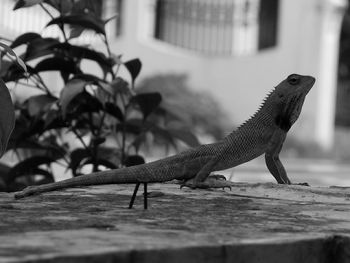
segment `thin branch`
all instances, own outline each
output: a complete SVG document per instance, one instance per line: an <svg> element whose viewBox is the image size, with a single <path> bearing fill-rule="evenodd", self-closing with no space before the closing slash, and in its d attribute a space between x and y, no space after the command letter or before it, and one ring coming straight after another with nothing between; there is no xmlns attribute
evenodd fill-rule
<svg viewBox="0 0 350 263"><path fill-rule="evenodd" d="M54 19L54 17L43 4L44 3L41 3L39 4L42 9L52 18L50 19Z"/></svg>
<svg viewBox="0 0 350 263"><path fill-rule="evenodd" d="M62 23L61 22L58 26L60 29L63 35L65 42L68 42L68 39L65 32L64 28L64 24ZM54 17L43 4L44 3L40 3L40 5L45 12L52 18L50 19L54 19Z"/></svg>
<svg viewBox="0 0 350 263"><path fill-rule="evenodd" d="M76 130L76 128L75 130L72 126L72 130L73 132L82 144L85 149L89 149L89 148L84 141L80 135Z"/></svg>
<svg viewBox="0 0 350 263"><path fill-rule="evenodd" d="M47 94L51 96L53 96L51 92L48 87L47 87L45 83L39 74L34 74L31 76L36 77L37 82L38 80L38 85L39 83L41 84L44 91L46 91Z"/></svg>
<svg viewBox="0 0 350 263"><path fill-rule="evenodd" d="M108 40L106 34L105 34L101 36L102 40L104 43L106 47L109 59L110 58L112 58L112 54ZM113 67L112 69L111 67L110 72L112 76L112 79L115 79L116 78L116 74L113 71Z"/></svg>
<svg viewBox="0 0 350 263"><path fill-rule="evenodd" d="M34 88L40 88L36 85L27 83L19 81L16 81L18 84L29 87Z"/></svg>

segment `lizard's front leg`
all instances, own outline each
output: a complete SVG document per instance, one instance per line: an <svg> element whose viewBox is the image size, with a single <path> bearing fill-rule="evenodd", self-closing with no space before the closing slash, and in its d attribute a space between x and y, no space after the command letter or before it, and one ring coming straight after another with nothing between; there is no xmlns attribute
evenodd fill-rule
<svg viewBox="0 0 350 263"><path fill-rule="evenodd" d="M227 188L231 189L232 183L225 180L225 177L221 175L217 175L209 176L212 171L214 167L217 162L217 157L214 157L202 167L195 177L186 181L181 187L185 186L193 189L198 188L204 189L213 188L223 188L223 190L226 186Z"/></svg>
<svg viewBox="0 0 350 263"><path fill-rule="evenodd" d="M285 169L279 158L279 154L281 150L286 137L286 132L282 130L278 130L276 131L275 131L268 145L267 149L265 153L265 161L268 168L271 173L279 184L291 184L291 182L288 177Z"/></svg>

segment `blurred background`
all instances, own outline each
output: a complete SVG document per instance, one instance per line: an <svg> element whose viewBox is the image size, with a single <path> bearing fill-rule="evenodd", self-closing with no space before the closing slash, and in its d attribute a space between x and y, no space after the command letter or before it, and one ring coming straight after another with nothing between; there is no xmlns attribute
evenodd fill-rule
<svg viewBox="0 0 350 263"><path fill-rule="evenodd" d="M201 143L208 143L219 140L252 115L268 92L291 73L316 76L316 84L307 97L300 117L289 133L281 156L292 182L307 182L313 185L350 185L350 96L350 14L348 0L133 0L97 0L85 2L102 18L117 17L105 25L111 52L125 61L137 57L142 61L142 71L138 79L138 90L160 92L165 102L175 108L188 127L195 131ZM9 43L19 35L28 32L36 32L45 37L61 38L58 28L45 26L52 18L37 5L12 11L17 1L1 0L0 5L0 39ZM227 176L236 181L266 182L274 180L266 168L262 158L225 172ZM86 32L73 40L74 44L91 46L96 50L104 50L101 39L96 33ZM44 78L50 82L50 88L59 92L64 84L55 73L45 73ZM9 84L13 96L17 98L32 95L31 91L25 92ZM164 152L154 151L147 154L146 161L164 156ZM83 67L91 71L98 71L97 65L86 63ZM129 81L133 81L124 68L119 73Z"/></svg>

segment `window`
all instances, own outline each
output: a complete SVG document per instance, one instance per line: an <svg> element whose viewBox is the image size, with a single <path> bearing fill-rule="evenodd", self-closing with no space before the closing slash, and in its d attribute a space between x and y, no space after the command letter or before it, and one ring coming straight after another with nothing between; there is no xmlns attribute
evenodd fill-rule
<svg viewBox="0 0 350 263"><path fill-rule="evenodd" d="M261 0L260 4L259 21L259 49L268 48L277 45L277 26L278 8L279 0Z"/></svg>
<svg viewBox="0 0 350 263"><path fill-rule="evenodd" d="M114 19L108 23L106 25L106 31L108 35L117 37L121 35L122 31L122 26L123 14L122 10L123 6L123 0L104 0L103 3L102 7L103 11L102 12L102 16L104 19L108 19L112 17L114 17Z"/></svg>
<svg viewBox="0 0 350 263"><path fill-rule="evenodd" d="M28 31L41 33L46 37L62 37L60 30L54 26L44 28L45 26L51 19L40 7L39 5L28 8L19 9L15 11L12 10L16 1L12 0L1 0L0 9L0 30L2 35L12 39L21 34ZM74 3L72 10L68 11L75 13L84 13L88 10L91 12L104 19L112 17L117 13L119 15L106 25L107 34L111 36L118 36L121 34L122 16L122 6L123 0L81 0ZM93 43L97 41L101 41L101 38L91 31L87 31L79 37L73 40L74 43L85 44ZM44 4L53 14L54 16L58 16L58 12L49 6Z"/></svg>
<svg viewBox="0 0 350 263"><path fill-rule="evenodd" d="M179 47L207 54L224 55L237 55L254 53L258 50L276 45L277 31L278 0L157 0L155 7L155 26L154 37L157 39Z"/></svg>
<svg viewBox="0 0 350 263"><path fill-rule="evenodd" d="M123 14L122 10L123 6L122 7L123 1L121 0L116 0L116 4L115 2L116 8L115 8L117 16L115 20L116 20L115 27L115 34L116 36L120 36L122 32L122 14Z"/></svg>

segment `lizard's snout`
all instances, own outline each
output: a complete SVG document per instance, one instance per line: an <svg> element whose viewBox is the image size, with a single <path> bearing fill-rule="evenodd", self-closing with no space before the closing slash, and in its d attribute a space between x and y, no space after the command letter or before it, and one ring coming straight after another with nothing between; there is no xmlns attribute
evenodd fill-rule
<svg viewBox="0 0 350 263"><path fill-rule="evenodd" d="M314 77L310 76L303 76L302 79L302 84L301 84L299 89L301 93L302 93L306 95L311 89L316 81L316 79Z"/></svg>

